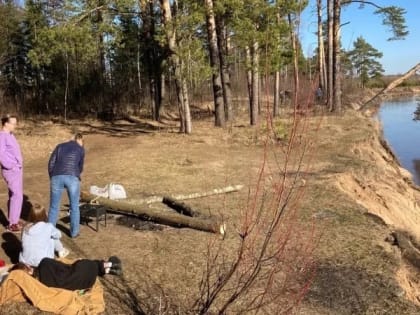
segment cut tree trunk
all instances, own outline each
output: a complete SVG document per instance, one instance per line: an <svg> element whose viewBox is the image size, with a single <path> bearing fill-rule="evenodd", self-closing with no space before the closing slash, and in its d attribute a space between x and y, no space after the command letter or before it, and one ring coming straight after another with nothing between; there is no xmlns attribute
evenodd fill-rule
<svg viewBox="0 0 420 315"><path fill-rule="evenodd" d="M181 228L185 227L208 232L225 234L225 224L220 222L221 221L191 217L175 213L167 212L145 208L141 205L132 204L127 202L113 200L89 194L85 192L81 192L81 200L85 202L95 202L101 205L121 213L126 213L130 215L135 215L143 219L157 223L174 227Z"/></svg>
<svg viewBox="0 0 420 315"><path fill-rule="evenodd" d="M164 204L173 209L179 213L190 217L203 217L205 216L198 211L193 209L188 205L173 198L166 196L164 196L162 201Z"/></svg>
<svg viewBox="0 0 420 315"><path fill-rule="evenodd" d="M381 95L384 94L393 89L403 82L403 81L407 79L413 75L418 71L420 71L420 63L418 63L418 64L405 73L405 74L393 81L386 87L369 100L364 104L360 107L359 111L364 109Z"/></svg>

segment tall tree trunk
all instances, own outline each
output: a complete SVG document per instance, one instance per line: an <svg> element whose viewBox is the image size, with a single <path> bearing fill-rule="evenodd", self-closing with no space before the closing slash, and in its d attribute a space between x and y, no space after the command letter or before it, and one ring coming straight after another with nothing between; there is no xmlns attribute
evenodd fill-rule
<svg viewBox="0 0 420 315"><path fill-rule="evenodd" d="M137 66L137 74L138 92L138 102L139 110L142 104L142 92L141 73L141 69L140 64L141 66L140 55L140 41L138 38L137 53L137 61L136 59Z"/></svg>
<svg viewBox="0 0 420 315"><path fill-rule="evenodd" d="M170 0L160 0L163 17L163 23L168 44L171 55L169 59L174 71L176 89L178 101L178 105L180 117L180 132L188 134L192 132L192 127L188 91L187 80L183 74L183 64L179 57L176 53L177 49L176 36L176 30L172 23L172 14L170 4ZM174 5L176 6L178 2L174 1Z"/></svg>
<svg viewBox="0 0 420 315"><path fill-rule="evenodd" d="M150 21L149 28L150 26L149 39L151 46L149 49L150 59L153 62L149 65L153 67L151 69L151 73L152 79L151 84L153 84L153 94L151 95L152 103L152 111L154 120L159 121L160 117L161 105L161 62L157 56L156 52L155 33L155 23L156 18L154 14L154 10L155 0L148 0L148 10L150 17Z"/></svg>
<svg viewBox="0 0 420 315"><path fill-rule="evenodd" d="M232 100L232 96L230 74L230 67L229 56L230 50L229 37L227 29L225 24L224 17L216 14L216 29L217 39L219 50L219 54L220 64L222 83L224 104L224 108L226 121L231 121L233 118Z"/></svg>
<svg viewBox="0 0 420 315"><path fill-rule="evenodd" d="M182 133L186 133L185 107L184 104L184 97L182 89L182 78L180 66L179 67L180 63L178 56L175 55L170 58L171 63L176 64L175 71L174 70L175 87L178 103L178 107L180 119L180 132Z"/></svg>
<svg viewBox="0 0 420 315"><path fill-rule="evenodd" d="M324 39L323 35L322 14L322 0L317 0L318 27L318 33L317 31L318 41L318 58L319 80L319 86L322 90L324 94L327 93L328 89L326 70L325 56Z"/></svg>
<svg viewBox="0 0 420 315"><path fill-rule="evenodd" d="M162 108L162 80L161 82L162 76L161 78L160 64L158 67L159 69L156 69L154 74L155 80L155 98L153 111L154 115L154 120L159 121L160 119L160 115Z"/></svg>
<svg viewBox="0 0 420 315"><path fill-rule="evenodd" d="M279 99L280 93L280 73L281 72L277 71L275 73L274 93L274 99L273 112L273 116L276 117L279 115L279 109L280 97Z"/></svg>
<svg viewBox="0 0 420 315"><path fill-rule="evenodd" d="M334 36L333 24L334 10L333 0L327 0L328 4L327 3L328 9L328 62L327 73L328 89L327 93L329 110L334 110L335 108L333 101L334 86L333 75L333 56L334 48L333 50Z"/></svg>
<svg viewBox="0 0 420 315"><path fill-rule="evenodd" d="M160 85L158 76L160 72L160 64L156 61L154 49L155 24L154 9L154 0L140 0L139 2L143 27L143 34L144 42L142 43L145 47L145 52L147 68L147 72L149 88L149 93L150 107L152 114L153 119L158 120L159 118L158 116L160 104L160 99L159 95Z"/></svg>
<svg viewBox="0 0 420 315"><path fill-rule="evenodd" d="M340 26L341 0L334 0L334 20L333 24L334 34L333 47L334 53L333 64L334 62L333 69L333 74L334 90L333 94L334 110L340 113L342 108L341 99L341 68L340 59L341 51L340 30Z"/></svg>
<svg viewBox="0 0 420 315"><path fill-rule="evenodd" d="M288 19L291 35L290 33L292 46L293 54L293 64L294 84L294 88L293 99L294 107L296 108L299 106L298 101L299 85L298 60L298 56L297 43L295 29L291 14L288 14Z"/></svg>
<svg viewBox="0 0 420 315"><path fill-rule="evenodd" d="M219 50L216 31L216 25L214 12L213 7L213 0L205 0L206 16L206 21L208 37L209 47L210 62L212 69L213 94L214 98L215 114L215 125L221 127L226 127L225 118L224 103L222 83L220 62L219 55Z"/></svg>
<svg viewBox="0 0 420 315"><path fill-rule="evenodd" d="M278 69L276 72L275 70L274 85L274 96L273 113L273 117L277 117L279 115L280 97L280 72ZM276 14L276 21L279 26L282 21L282 18L280 12L280 8ZM280 52L281 44L281 36L275 39L278 41L277 46Z"/></svg>
<svg viewBox="0 0 420 315"><path fill-rule="evenodd" d="M251 102L250 121L251 125L255 125L258 123L259 105L259 92L260 88L259 65L259 43L256 41L254 41L252 46L251 53L251 75L252 89Z"/></svg>
<svg viewBox="0 0 420 315"><path fill-rule="evenodd" d="M105 60L104 41L103 34L99 25L103 22L102 11L98 9L97 14L97 22L99 30L98 35L98 61L99 71L98 78L101 91L100 95L100 99L99 106L100 106L99 111L103 111L109 108L105 108L107 104L105 95L106 75ZM103 5L102 0L100 0L98 3L99 6Z"/></svg>
<svg viewBox="0 0 420 315"><path fill-rule="evenodd" d="M251 50L249 46L245 46L246 69L247 84L248 96L249 104L250 116L251 118L252 104L252 97L253 93L252 86L253 88L252 81L252 65L251 54Z"/></svg>
<svg viewBox="0 0 420 315"><path fill-rule="evenodd" d="M65 53L66 67L66 79L65 86L64 105L64 121L67 122L67 114L68 102L69 84L69 57L67 52Z"/></svg>
<svg viewBox="0 0 420 315"><path fill-rule="evenodd" d="M160 79L160 99L161 105L159 109L159 115L158 113L159 118L160 118L163 112L163 108L164 106L167 102L166 97L167 97L166 84L166 77L164 73L162 73Z"/></svg>
<svg viewBox="0 0 420 315"><path fill-rule="evenodd" d="M181 91L183 99L184 120L184 128L185 126L184 132L187 134L191 134L192 130L192 125L190 109L189 101L188 92L187 78L184 76L182 76L181 81ZM180 68L183 69L184 64L181 60L180 64Z"/></svg>

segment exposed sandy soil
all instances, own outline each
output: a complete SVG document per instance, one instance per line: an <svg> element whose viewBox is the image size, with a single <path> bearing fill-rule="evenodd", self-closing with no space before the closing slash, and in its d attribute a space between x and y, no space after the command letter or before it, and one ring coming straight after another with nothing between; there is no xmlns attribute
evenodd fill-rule
<svg viewBox="0 0 420 315"><path fill-rule="evenodd" d="M397 247L384 241L394 228L405 229L418 236L418 219L417 192L411 185L407 174L399 168L390 154L379 143L378 126L370 119L351 111L342 116L325 116L316 134L312 134L314 155L309 169L305 170L306 191L300 207L302 222L316 222L317 229L323 233L316 251L317 272L312 286L296 313L301 314L419 314L420 308L414 302L418 297L418 284L413 278ZM25 192L31 201L38 201L48 206L49 186L46 168L49 155L56 144L69 138L73 129L86 132L86 165L82 180L85 190L91 185L103 186L111 181L123 184L132 200L151 195L189 193L234 184L243 184L249 188L255 183L263 152L261 131L247 126L245 122L239 122L227 130L214 129L210 118L194 123L194 133L190 136L181 135L168 128L153 130L146 125L137 125L121 122L111 125L94 122L75 123L71 126L48 123L25 122L18 136L25 158ZM196 296L208 241L217 236L189 229L164 228L160 231L137 231L117 224L111 218L107 227L101 227L98 233L83 225L80 237L75 240L63 237L65 245L71 249L70 258L94 258L118 255L124 261L125 279L109 278L104 280L106 307L106 314L158 314L183 313ZM222 215L232 232L240 215L240 208L246 201L249 192L246 188L237 193L193 200L189 203L207 214ZM0 307L0 314L42 314L30 305L12 304ZM1 184L1 209L5 210L6 196L5 185ZM10 261L17 253L0 251L0 258ZM11 242L3 229L3 248L9 249ZM314 126L320 121L320 115L309 119ZM227 241L235 237L235 233L229 233ZM67 223L59 222L65 232Z"/></svg>

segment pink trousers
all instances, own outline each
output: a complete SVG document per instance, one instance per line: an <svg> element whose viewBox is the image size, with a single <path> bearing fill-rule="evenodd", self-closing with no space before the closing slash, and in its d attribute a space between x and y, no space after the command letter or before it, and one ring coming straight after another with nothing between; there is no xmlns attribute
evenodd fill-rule
<svg viewBox="0 0 420 315"><path fill-rule="evenodd" d="M23 197L23 174L22 169L18 169L8 170L3 169L2 172L3 178L4 178L9 190L8 211L8 216L9 224L17 224L19 221L22 209Z"/></svg>

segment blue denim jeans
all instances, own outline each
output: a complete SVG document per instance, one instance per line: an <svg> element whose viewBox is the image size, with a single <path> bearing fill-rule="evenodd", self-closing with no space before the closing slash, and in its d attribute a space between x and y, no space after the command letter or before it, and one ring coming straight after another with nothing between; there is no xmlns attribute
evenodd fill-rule
<svg viewBox="0 0 420 315"><path fill-rule="evenodd" d="M58 215L60 208L61 198L63 190L66 189L70 203L70 236L75 237L79 234L80 228L80 213L79 209L80 189L80 182L78 178L74 176L68 175L58 175L51 177L50 185L50 206L48 216L48 222L52 223L55 226L58 219Z"/></svg>

